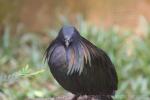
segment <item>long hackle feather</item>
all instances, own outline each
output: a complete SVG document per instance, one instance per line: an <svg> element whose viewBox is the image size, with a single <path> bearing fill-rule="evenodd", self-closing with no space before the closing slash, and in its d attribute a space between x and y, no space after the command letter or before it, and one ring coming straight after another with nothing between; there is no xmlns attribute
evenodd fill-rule
<svg viewBox="0 0 150 100"><path fill-rule="evenodd" d="M91 56L89 50L87 46L88 45L83 42L85 41L81 41L81 47L83 47L84 57L84 58L86 62L87 65L88 63L91 67Z"/></svg>
<svg viewBox="0 0 150 100"><path fill-rule="evenodd" d="M74 72L78 72L79 74L79 76L82 72L85 66L83 65L88 64L89 64L90 67L91 65L91 59L98 54L97 51L93 50L89 44L88 45L84 39L81 39L78 43L70 47L65 49L66 55L66 61L68 70L67 74L70 75L74 73ZM60 44L54 44L56 45L51 45L47 48L46 53L46 60L49 61L50 61L51 57L52 54L59 45Z"/></svg>
<svg viewBox="0 0 150 100"><path fill-rule="evenodd" d="M89 49L83 41L78 42L80 43L74 45L68 49L66 51L66 56L68 60L67 59L68 66L68 70L67 74L69 75L70 73L70 75L75 72L78 72L79 74L79 76L82 72L85 66L83 65L85 64L89 64L91 67L91 57Z"/></svg>

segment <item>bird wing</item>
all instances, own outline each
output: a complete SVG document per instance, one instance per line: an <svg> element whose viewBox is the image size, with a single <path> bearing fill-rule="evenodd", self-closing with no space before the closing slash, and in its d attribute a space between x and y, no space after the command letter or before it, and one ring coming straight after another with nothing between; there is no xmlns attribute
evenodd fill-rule
<svg viewBox="0 0 150 100"><path fill-rule="evenodd" d="M95 77L93 78L98 79L98 81L97 79L98 83L102 86L100 87L105 89L109 87L114 90L117 90L118 80L117 74L115 68L107 54L101 49L98 48L94 45L84 38L82 36L81 42L84 47L85 50L83 50L89 52L85 55L89 55L88 53L90 53L90 59L91 60L87 59L90 61L91 65L89 64L88 63L89 67L93 67L90 69L93 69L93 73L92 71L93 77L92 75L90 76L86 76L88 77L92 77L90 78ZM84 67L86 67L85 65Z"/></svg>

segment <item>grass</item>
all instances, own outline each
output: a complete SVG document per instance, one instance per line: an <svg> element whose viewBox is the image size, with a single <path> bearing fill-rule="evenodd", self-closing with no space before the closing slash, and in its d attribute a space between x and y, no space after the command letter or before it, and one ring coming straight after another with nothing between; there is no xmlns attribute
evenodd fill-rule
<svg viewBox="0 0 150 100"><path fill-rule="evenodd" d="M16 35L16 37L11 38L10 28L7 26L3 35L0 41L0 98L4 98L4 100L20 100L38 98L44 98L51 97L59 95L62 95L67 92L63 90L56 82L53 78L49 71L48 66L44 64L43 57L45 50L49 43L49 41L45 41L38 35L34 33L22 33L22 35ZM150 51L150 27L148 26L148 30L141 36L136 34L132 31L123 31L115 26L107 30L101 27L90 26L85 22L80 20L78 27L81 33L81 35L85 37L94 44L99 47L105 50L108 54L115 65L119 78L119 87L115 97L114 96L115 100L149 100L150 96ZM46 34L50 39L54 38L54 37L58 31L59 30L48 32L50 34Z"/></svg>

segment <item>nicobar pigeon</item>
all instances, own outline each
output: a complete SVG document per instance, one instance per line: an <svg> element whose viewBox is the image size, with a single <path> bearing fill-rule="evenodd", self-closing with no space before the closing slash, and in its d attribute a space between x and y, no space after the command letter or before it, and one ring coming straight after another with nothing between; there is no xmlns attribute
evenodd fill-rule
<svg viewBox="0 0 150 100"><path fill-rule="evenodd" d="M61 86L65 89L76 95L75 98L76 98L83 95L97 95L101 98L105 98L103 99L97 99L100 100L112 100L112 95L114 95L116 90L117 90L118 82L117 74L115 68L107 54L101 49L97 47L80 35L80 34L76 28L72 26L65 26L60 29L58 36L51 43L46 50L46 60L48 63L51 72L54 77Z"/></svg>

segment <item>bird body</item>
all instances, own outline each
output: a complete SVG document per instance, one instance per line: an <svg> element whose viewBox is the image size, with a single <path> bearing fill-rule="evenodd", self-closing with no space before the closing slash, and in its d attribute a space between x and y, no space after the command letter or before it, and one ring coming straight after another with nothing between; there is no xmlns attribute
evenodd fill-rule
<svg viewBox="0 0 150 100"><path fill-rule="evenodd" d="M55 40L53 40L51 44L49 46L46 51L46 58L51 71L54 77L63 88L77 95L113 95L117 89L118 81L117 74L115 68L110 59L107 55L102 49L98 48L91 43L79 34L79 33L74 27L70 26L66 27L63 27L60 31L58 35Z"/></svg>

